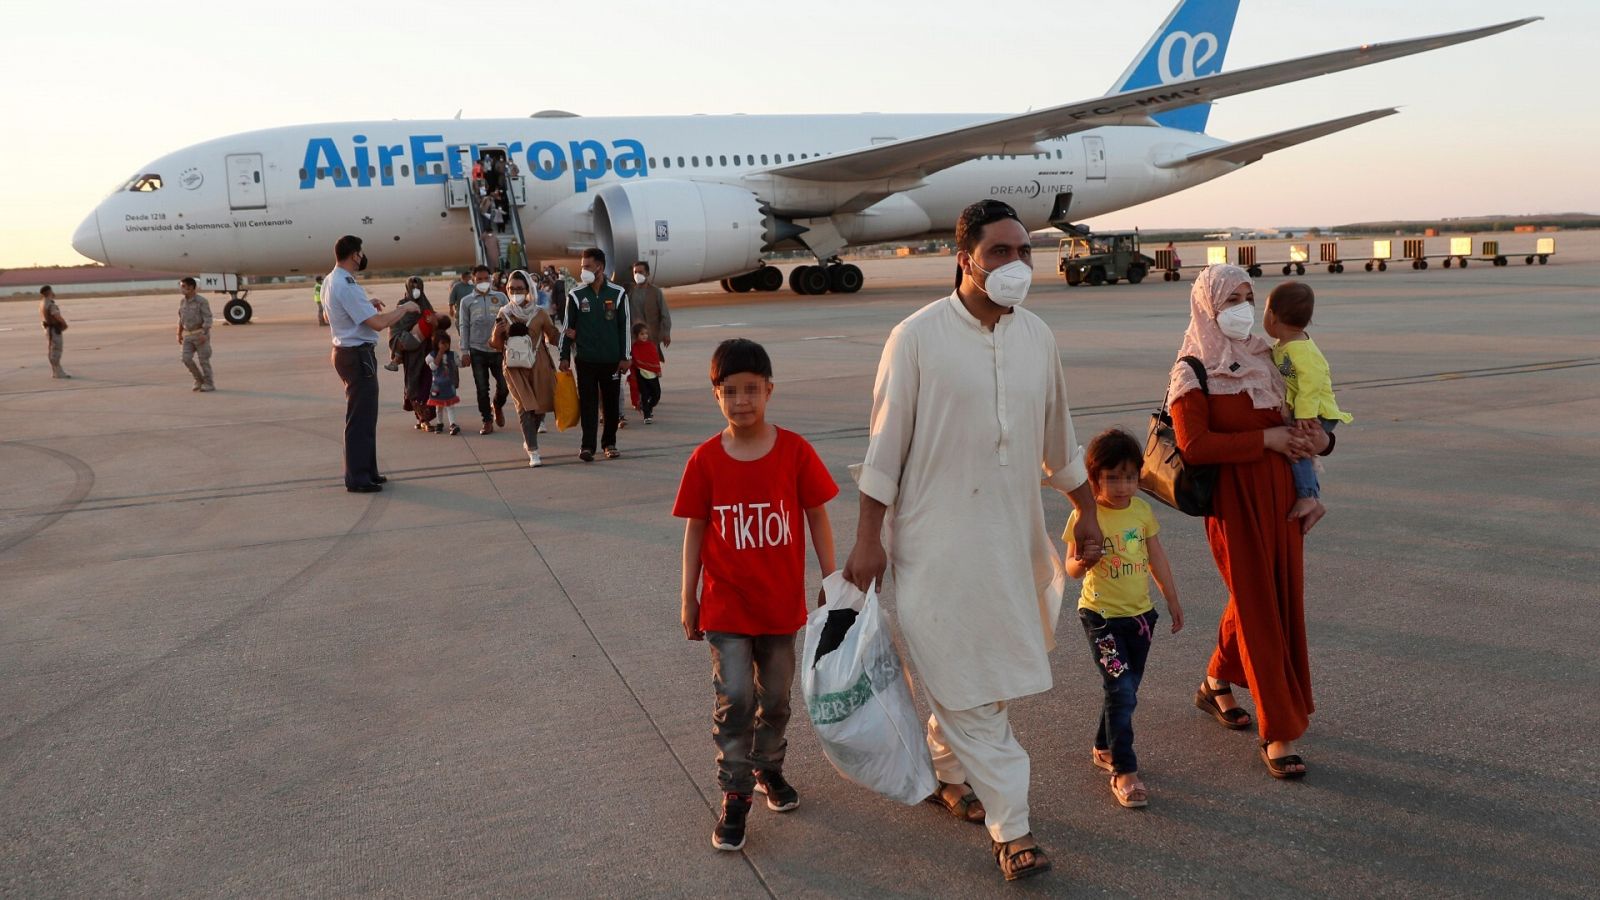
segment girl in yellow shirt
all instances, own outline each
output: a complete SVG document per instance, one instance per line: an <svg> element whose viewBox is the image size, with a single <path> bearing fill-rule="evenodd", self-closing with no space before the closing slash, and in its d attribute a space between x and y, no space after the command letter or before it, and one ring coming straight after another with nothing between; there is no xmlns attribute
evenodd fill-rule
<svg viewBox="0 0 1600 900"><path fill-rule="evenodd" d="M1104 539L1102 558L1090 567L1079 561L1072 538L1077 512L1070 517L1063 538L1067 542L1066 569L1071 577L1084 580L1078 613L1102 678L1105 696L1091 756L1092 764L1112 774L1110 789L1120 805L1131 808L1147 806L1148 794L1138 775L1131 720L1158 616L1149 597L1148 581L1153 575L1165 599L1174 634L1183 627L1183 614L1167 558L1158 538L1159 525L1149 504L1137 495L1143 456L1141 445L1125 431L1111 428L1091 441L1084 456L1096 502L1096 514Z"/></svg>

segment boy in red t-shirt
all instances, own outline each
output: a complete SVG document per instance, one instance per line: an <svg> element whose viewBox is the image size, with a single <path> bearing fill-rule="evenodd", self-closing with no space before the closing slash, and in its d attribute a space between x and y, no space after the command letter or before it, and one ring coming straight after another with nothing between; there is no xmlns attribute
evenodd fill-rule
<svg viewBox="0 0 1600 900"><path fill-rule="evenodd" d="M727 428L697 448L688 460L672 514L686 519L683 554L681 621L686 639L709 642L717 700L712 721L723 807L711 840L716 849L734 851L744 847L746 819L754 790L766 794L768 808L782 813L799 806L798 793L782 776L795 658L795 634L805 623L805 539L799 520L802 509L823 577L835 571L833 538L825 505L839 490L812 446L799 435L766 423L765 409L772 392L772 364L764 347L750 340L734 339L719 344L711 359L710 376Z"/></svg>

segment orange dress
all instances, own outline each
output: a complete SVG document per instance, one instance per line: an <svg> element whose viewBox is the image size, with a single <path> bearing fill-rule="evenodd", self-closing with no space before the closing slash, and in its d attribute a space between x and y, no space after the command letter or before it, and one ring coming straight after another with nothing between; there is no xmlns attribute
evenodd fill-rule
<svg viewBox="0 0 1600 900"><path fill-rule="evenodd" d="M1186 464L1220 464L1212 514L1206 518L1208 543L1230 595L1208 670L1212 677L1247 687L1255 700L1258 729L1263 740L1292 741L1302 736L1314 709L1304 621L1302 564L1303 536L1297 522L1286 518L1296 498L1288 458L1264 448L1263 429L1286 424L1280 411L1256 409L1247 394L1208 395L1194 389L1172 403L1175 436Z"/></svg>

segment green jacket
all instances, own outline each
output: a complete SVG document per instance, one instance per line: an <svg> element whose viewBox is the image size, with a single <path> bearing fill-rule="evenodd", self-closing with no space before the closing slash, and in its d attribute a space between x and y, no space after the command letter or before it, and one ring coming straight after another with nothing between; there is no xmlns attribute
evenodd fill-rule
<svg viewBox="0 0 1600 900"><path fill-rule="evenodd" d="M570 293L566 301L565 328L576 331L576 339L563 337L560 348L560 358L564 362L573 356L575 349L578 362L615 365L631 357L631 319L626 292L619 286L608 281L597 293L593 285L582 286Z"/></svg>

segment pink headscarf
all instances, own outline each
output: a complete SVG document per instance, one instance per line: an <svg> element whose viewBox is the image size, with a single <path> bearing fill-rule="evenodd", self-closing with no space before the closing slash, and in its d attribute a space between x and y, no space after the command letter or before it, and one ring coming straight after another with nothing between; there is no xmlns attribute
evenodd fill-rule
<svg viewBox="0 0 1600 900"><path fill-rule="evenodd" d="M1180 358L1193 355L1201 360L1206 371L1209 393L1217 395L1248 393L1255 409L1280 409L1284 402L1284 387L1280 375L1272 362L1270 346L1262 337L1252 334L1247 340L1235 341L1223 334L1216 322L1216 316L1228 298L1239 286L1252 283L1247 271L1234 265L1213 265L1201 270L1191 289L1191 318L1170 377L1168 398L1170 402L1190 391L1199 389L1199 383L1191 367Z"/></svg>

